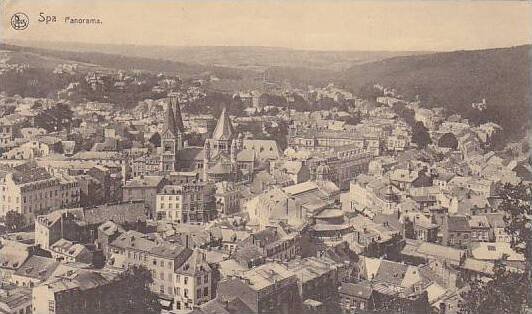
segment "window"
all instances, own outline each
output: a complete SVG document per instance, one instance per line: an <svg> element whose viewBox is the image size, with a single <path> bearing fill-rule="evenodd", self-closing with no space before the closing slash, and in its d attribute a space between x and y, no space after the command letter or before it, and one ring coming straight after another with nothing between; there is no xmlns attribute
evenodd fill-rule
<svg viewBox="0 0 532 314"><path fill-rule="evenodd" d="M197 277L196 278L196 284L200 285L202 282L202 278L203 277L199 276Z"/></svg>
<svg viewBox="0 0 532 314"><path fill-rule="evenodd" d="M202 296L201 292L201 288L197 289L196 293L196 297L199 298Z"/></svg>
<svg viewBox="0 0 532 314"><path fill-rule="evenodd" d="M51 300L49 300L48 303L49 312L53 312L51 313L55 312L55 301Z"/></svg>
<svg viewBox="0 0 532 314"><path fill-rule="evenodd" d="M164 293L164 285L160 285L160 293Z"/></svg>
<svg viewBox="0 0 532 314"><path fill-rule="evenodd" d="M206 287L204 289L204 296L207 297L209 293L209 289L210 288Z"/></svg>
<svg viewBox="0 0 532 314"><path fill-rule="evenodd" d="M204 277L204 282L205 284L208 283L209 279L209 277L210 276L206 275Z"/></svg>
<svg viewBox="0 0 532 314"><path fill-rule="evenodd" d="M184 284L187 285L188 283L188 277L184 276Z"/></svg>
<svg viewBox="0 0 532 314"><path fill-rule="evenodd" d="M161 272L160 275L160 279L163 280L164 280L164 272Z"/></svg>
<svg viewBox="0 0 532 314"><path fill-rule="evenodd" d="M176 282L179 283L180 281L180 275L177 274L176 277Z"/></svg>
<svg viewBox="0 0 532 314"><path fill-rule="evenodd" d="M181 288L178 287L174 288L174 292L176 296L179 295L180 295L180 289Z"/></svg>
<svg viewBox="0 0 532 314"><path fill-rule="evenodd" d="M187 298L188 298L188 289L184 289L184 297Z"/></svg>

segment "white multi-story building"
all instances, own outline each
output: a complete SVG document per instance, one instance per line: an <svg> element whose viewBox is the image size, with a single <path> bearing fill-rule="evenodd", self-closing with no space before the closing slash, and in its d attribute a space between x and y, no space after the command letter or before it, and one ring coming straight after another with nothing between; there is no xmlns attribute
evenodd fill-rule
<svg viewBox="0 0 532 314"><path fill-rule="evenodd" d="M203 223L212 220L216 214L216 210L214 202L214 189L211 184L199 183L190 183L181 185L167 185L157 194L156 201L156 209L157 219L171 221L179 223Z"/></svg>
<svg viewBox="0 0 532 314"><path fill-rule="evenodd" d="M109 254L115 266L126 268L131 265L142 265L152 272L153 282L149 288L163 300L172 301L174 309L179 310L192 309L195 305L199 305L208 301L214 297L212 289L213 285L212 269L207 262L205 253L199 250L192 250L186 247L165 243L157 243L148 239L145 235L134 231L129 231L121 235L109 245Z"/></svg>
<svg viewBox="0 0 532 314"><path fill-rule="evenodd" d="M43 168L38 167L33 164L29 163L17 166L3 171L3 175L0 179L0 216L4 216L9 211L15 211L25 216L27 223L31 223L34 219L35 213L72 206L79 204L79 183L74 179L69 177L57 178L52 176Z"/></svg>

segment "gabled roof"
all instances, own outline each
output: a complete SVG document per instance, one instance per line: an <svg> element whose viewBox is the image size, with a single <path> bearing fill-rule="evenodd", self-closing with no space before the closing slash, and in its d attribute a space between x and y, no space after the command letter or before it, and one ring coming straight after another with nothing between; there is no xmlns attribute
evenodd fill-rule
<svg viewBox="0 0 532 314"><path fill-rule="evenodd" d="M472 258L479 260L489 260L493 261L502 259L505 254L507 257L507 261L518 261L523 262L526 260L523 254L517 252L512 248L510 243L502 242L497 242L493 243L487 242L474 242L471 246L471 252Z"/></svg>
<svg viewBox="0 0 532 314"><path fill-rule="evenodd" d="M55 252L67 255L70 257L74 257L75 258L88 251L88 250L84 245L63 239L60 239L54 243L51 247L50 249Z"/></svg>
<svg viewBox="0 0 532 314"><path fill-rule="evenodd" d="M206 260L206 254L198 250L194 250L188 257L175 272L189 274L194 276L199 273L206 272L210 271L211 269Z"/></svg>
<svg viewBox="0 0 532 314"><path fill-rule="evenodd" d="M447 226L447 230L450 232L470 232L471 230L468 220L465 216L449 216L446 222Z"/></svg>
<svg viewBox="0 0 532 314"><path fill-rule="evenodd" d="M131 230L121 235L117 238L110 244L111 246L126 249L133 249L141 251L149 252L158 245L155 242L147 239L146 235L133 230Z"/></svg>
<svg viewBox="0 0 532 314"><path fill-rule="evenodd" d="M500 213L486 213L488 214L483 214L487 219L489 223L492 228L503 228L506 226L506 222L504 220L504 214Z"/></svg>
<svg viewBox="0 0 532 314"><path fill-rule="evenodd" d="M344 282L339 289L339 293L348 295L354 297L362 298L365 299L369 299L373 293L373 290L369 284L361 283L350 283Z"/></svg>
<svg viewBox="0 0 532 314"><path fill-rule="evenodd" d="M489 228L490 226L489 222L486 216L482 215L472 215L469 221L470 228Z"/></svg>
<svg viewBox="0 0 532 314"><path fill-rule="evenodd" d="M109 220L111 220L118 224L129 223L135 223L139 221L146 221L145 204L140 202L135 203L125 203L101 205L97 207L93 208L84 209L84 216L83 221L90 225L101 224Z"/></svg>
<svg viewBox="0 0 532 314"><path fill-rule="evenodd" d="M37 164L33 162L29 162L13 167L13 181L17 184L24 184L39 181L53 179L53 178L44 168L37 166Z"/></svg>
<svg viewBox="0 0 532 314"><path fill-rule="evenodd" d="M190 162L195 161L203 161L204 159L204 151L203 147L195 147L189 146L191 147L186 147L178 152L178 157L180 161Z"/></svg>
<svg viewBox="0 0 532 314"><path fill-rule="evenodd" d="M26 277L35 278L43 281L49 278L50 276L56 269L60 263L54 259L40 256L33 256L29 257L15 273L15 274L19 276Z"/></svg>
<svg viewBox="0 0 532 314"><path fill-rule="evenodd" d="M136 177L130 180L126 183L126 187L131 188L135 188L142 187L149 188L147 187L154 188L159 187L159 186L164 179L164 177L155 175L156 176L144 176Z"/></svg>
<svg viewBox="0 0 532 314"><path fill-rule="evenodd" d="M114 234L118 232L119 233L124 233L125 231L121 226L112 221L106 221L106 222L99 226L98 229L100 231L109 236Z"/></svg>
<svg viewBox="0 0 532 314"><path fill-rule="evenodd" d="M0 268L7 269L17 269L28 259L29 255L28 250L24 250L22 245L14 244L16 245L7 245L0 249Z"/></svg>
<svg viewBox="0 0 532 314"><path fill-rule="evenodd" d="M248 150L244 149L237 153L237 161L242 162L253 162L255 159L256 153L252 150Z"/></svg>
<svg viewBox="0 0 532 314"><path fill-rule="evenodd" d="M263 254L260 252L258 248L250 244L244 244L244 246L240 246L237 251L233 254L232 258L236 261L242 264L248 264L248 262L252 262L255 260L260 260L264 257L260 255Z"/></svg>
<svg viewBox="0 0 532 314"><path fill-rule="evenodd" d="M233 127L230 119L229 116L226 111L226 108L224 107L221 114L219 118L215 129L213 133L212 138L215 140L230 140L234 137L235 133L235 131Z"/></svg>
<svg viewBox="0 0 532 314"><path fill-rule="evenodd" d="M384 282L390 283L395 285L400 286L402 283L409 266L404 264L394 262L386 260L381 260L378 270L375 276L374 280Z"/></svg>
<svg viewBox="0 0 532 314"><path fill-rule="evenodd" d="M208 173L211 174L228 174L232 172L232 169L231 164L224 163L220 161L213 166L208 168Z"/></svg>
<svg viewBox="0 0 532 314"><path fill-rule="evenodd" d="M276 141L272 140L243 139L243 148L245 149L254 151L256 155L259 159L268 160L276 160L280 158L281 154Z"/></svg>

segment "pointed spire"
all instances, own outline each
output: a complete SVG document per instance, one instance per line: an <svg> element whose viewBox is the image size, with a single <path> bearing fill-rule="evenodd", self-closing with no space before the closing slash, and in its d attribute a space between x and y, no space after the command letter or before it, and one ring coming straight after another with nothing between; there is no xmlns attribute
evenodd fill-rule
<svg viewBox="0 0 532 314"><path fill-rule="evenodd" d="M235 132L228 114L227 113L225 105L224 107L221 114L219 118L215 129L212 136L214 140L230 140L234 137Z"/></svg>
<svg viewBox="0 0 532 314"><path fill-rule="evenodd" d="M173 107L174 113L174 118L178 132L184 133L185 130L181 112L180 107L179 101L178 101L177 97L172 97L171 100L172 105L174 108Z"/></svg>
<svg viewBox="0 0 532 314"><path fill-rule="evenodd" d="M173 135L177 135L176 120L175 122L174 112L173 108L172 101L168 101L167 104L166 112L165 117L163 129L163 133L167 132L165 131L170 131Z"/></svg>

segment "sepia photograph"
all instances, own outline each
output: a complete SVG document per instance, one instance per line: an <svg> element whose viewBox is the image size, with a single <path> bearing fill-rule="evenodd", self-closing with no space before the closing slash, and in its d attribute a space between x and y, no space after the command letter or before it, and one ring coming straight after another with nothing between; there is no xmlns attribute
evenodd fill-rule
<svg viewBox="0 0 532 314"><path fill-rule="evenodd" d="M0 314L532 314L532 159L529 153L531 125L532 1L349 0L0 0Z"/></svg>

